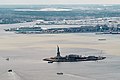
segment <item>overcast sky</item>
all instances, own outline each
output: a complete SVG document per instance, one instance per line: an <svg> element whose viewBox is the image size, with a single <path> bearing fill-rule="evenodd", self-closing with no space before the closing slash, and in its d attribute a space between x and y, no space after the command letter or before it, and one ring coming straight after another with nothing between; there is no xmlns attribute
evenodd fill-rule
<svg viewBox="0 0 120 80"><path fill-rule="evenodd" d="M120 0L0 0L0 4L120 4Z"/></svg>

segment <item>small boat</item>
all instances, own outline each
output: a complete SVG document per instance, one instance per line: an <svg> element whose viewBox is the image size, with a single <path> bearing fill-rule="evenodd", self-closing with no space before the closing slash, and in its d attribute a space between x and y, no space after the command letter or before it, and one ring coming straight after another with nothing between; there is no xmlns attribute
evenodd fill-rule
<svg viewBox="0 0 120 80"><path fill-rule="evenodd" d="M58 72L57 75L63 75L63 73L62 72Z"/></svg>
<svg viewBox="0 0 120 80"><path fill-rule="evenodd" d="M53 61L48 61L48 63L53 63Z"/></svg>
<svg viewBox="0 0 120 80"><path fill-rule="evenodd" d="M97 40L101 41L105 41L107 39L102 38Z"/></svg>
<svg viewBox="0 0 120 80"><path fill-rule="evenodd" d="M12 69L9 69L8 72L12 72Z"/></svg>
<svg viewBox="0 0 120 80"><path fill-rule="evenodd" d="M6 58L7 61L9 61L9 58Z"/></svg>

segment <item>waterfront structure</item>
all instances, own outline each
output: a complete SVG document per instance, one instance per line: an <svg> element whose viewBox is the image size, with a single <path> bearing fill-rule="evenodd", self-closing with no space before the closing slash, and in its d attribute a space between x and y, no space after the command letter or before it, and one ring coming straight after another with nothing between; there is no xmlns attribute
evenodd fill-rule
<svg viewBox="0 0 120 80"><path fill-rule="evenodd" d="M96 34L101 34L99 33L104 34L102 33L107 34L119 34L120 32L120 27L114 28L116 27L109 27L106 25L98 25L94 26L85 26L75 27L61 28L55 28L43 29L40 27L24 27L14 28L4 29L5 31L14 32L17 34L51 34L66 33L86 33L90 32L91 33L96 32Z"/></svg>
<svg viewBox="0 0 120 80"><path fill-rule="evenodd" d="M81 55L75 55L73 54L67 55L64 57L63 57L60 55L59 46L57 46L57 56L48 58L45 58L42 60L47 61L49 62L47 63L58 62L72 62L85 61L93 61L102 60L106 58L107 57L97 56L99 57L94 56L90 56L84 57Z"/></svg>

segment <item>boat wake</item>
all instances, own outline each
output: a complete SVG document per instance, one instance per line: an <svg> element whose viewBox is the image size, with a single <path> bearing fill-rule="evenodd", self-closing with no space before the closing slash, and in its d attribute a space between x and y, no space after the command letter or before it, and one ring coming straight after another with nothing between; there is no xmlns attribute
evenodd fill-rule
<svg viewBox="0 0 120 80"><path fill-rule="evenodd" d="M21 77L16 74L16 72L12 71L14 72L9 72L8 75L10 80L22 80Z"/></svg>
<svg viewBox="0 0 120 80"><path fill-rule="evenodd" d="M64 74L64 75L72 77L79 78L81 80L91 80L89 79L93 80L97 80L96 79L85 77L75 74L69 74L68 73Z"/></svg>

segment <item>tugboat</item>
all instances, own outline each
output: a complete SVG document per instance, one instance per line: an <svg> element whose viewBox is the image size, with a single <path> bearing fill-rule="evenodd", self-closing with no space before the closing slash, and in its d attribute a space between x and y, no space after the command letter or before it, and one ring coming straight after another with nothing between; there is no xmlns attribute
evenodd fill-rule
<svg viewBox="0 0 120 80"><path fill-rule="evenodd" d="M48 58L45 58L42 60L47 61L49 62L47 63L60 62L72 62L85 61L93 61L102 60L106 58L107 57L97 56L99 57L95 56L90 56L84 57L80 55L75 55L73 54L67 55L64 57L63 57L60 55L59 46L57 46L57 56Z"/></svg>

